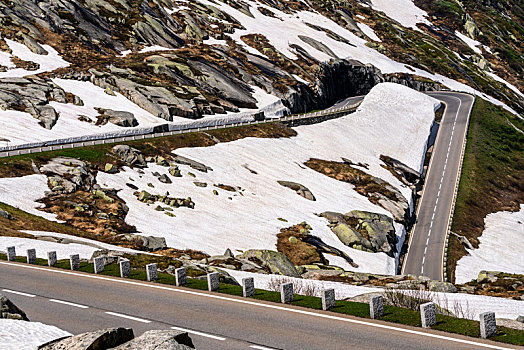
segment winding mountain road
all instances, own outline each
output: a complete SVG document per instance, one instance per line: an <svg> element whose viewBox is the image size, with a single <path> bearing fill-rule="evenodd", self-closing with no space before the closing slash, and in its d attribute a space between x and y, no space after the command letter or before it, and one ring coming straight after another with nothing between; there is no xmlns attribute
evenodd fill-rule
<svg viewBox="0 0 524 350"><path fill-rule="evenodd" d="M429 95L443 102L446 106L439 128L430 163L426 175L423 193L418 203L416 214L417 221L411 232L408 245L408 250L402 268L402 274L414 274L418 276L426 276L434 280L444 280L444 258L447 233L450 222L459 181L463 154L470 115L474 102L474 97L467 94L452 92L430 92Z"/></svg>

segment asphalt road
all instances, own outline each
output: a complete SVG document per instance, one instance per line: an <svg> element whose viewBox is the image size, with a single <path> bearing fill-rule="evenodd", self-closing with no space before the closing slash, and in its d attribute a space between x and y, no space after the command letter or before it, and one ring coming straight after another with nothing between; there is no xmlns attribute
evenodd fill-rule
<svg viewBox="0 0 524 350"><path fill-rule="evenodd" d="M426 276L434 280L443 280L444 253L447 230L451 213L454 203L454 192L459 181L462 151L466 139L469 117L474 101L474 97L466 94L451 92L430 92L429 95L442 101L446 107L438 132L432 156L427 173L422 196L419 201L416 213L417 221L411 232L407 251L402 268L402 274L412 274Z"/></svg>
<svg viewBox="0 0 524 350"><path fill-rule="evenodd" d="M26 312L30 320L52 324L72 333L76 333L108 327L132 327L137 335L148 329L169 329L173 327L189 330L196 347L201 350L242 349L399 349L512 349L517 347L435 331L391 324L379 321L361 319L330 313L313 311L285 305L260 302L253 300L162 285L128 280L2 261L0 265L0 293L7 295L12 301Z"/></svg>

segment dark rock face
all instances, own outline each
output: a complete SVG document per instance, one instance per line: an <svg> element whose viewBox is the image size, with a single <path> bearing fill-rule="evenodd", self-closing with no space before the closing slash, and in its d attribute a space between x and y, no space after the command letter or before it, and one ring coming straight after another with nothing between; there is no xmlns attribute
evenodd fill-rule
<svg viewBox="0 0 524 350"><path fill-rule="evenodd" d="M377 68L371 65L365 65L357 61L351 60L342 60L338 59L322 64L321 69L317 77L314 88L310 89L304 86L297 91L292 92L287 95L283 101L284 105L290 109L292 113L297 113L317 109L323 109L332 105L342 98L366 94L376 85L384 81L382 74Z"/></svg>
<svg viewBox="0 0 524 350"><path fill-rule="evenodd" d="M21 320L29 321L25 313L14 304L6 297L2 295L0 295L0 318L10 319Z"/></svg>

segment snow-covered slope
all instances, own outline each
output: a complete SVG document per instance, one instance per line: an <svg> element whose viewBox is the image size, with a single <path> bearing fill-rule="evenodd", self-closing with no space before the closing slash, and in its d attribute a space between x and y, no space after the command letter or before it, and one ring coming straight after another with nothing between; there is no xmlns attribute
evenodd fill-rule
<svg viewBox="0 0 524 350"><path fill-rule="evenodd" d="M200 161L214 169L210 172L202 173L184 168L182 178L174 179L172 184L159 183L152 172L166 173L166 169L157 165L150 165L143 175L131 169L115 174L99 173L97 180L102 186L119 189L119 194L130 208L126 221L143 233L165 237L168 245L182 249L188 248L202 250L211 254L220 254L227 248L242 250L253 248L274 249L279 229L306 220L313 228L312 233L327 243L347 252L360 266L360 271L394 273L395 261L382 253L372 254L351 249L343 245L327 226L326 220L314 214L326 211L346 212L356 209L392 215L354 191L351 185L330 178L305 167L301 164L311 158L340 161L340 157L369 164L369 173L385 180L399 188L406 198L411 198L411 189L402 186L398 180L380 165L379 155L384 154L396 158L416 169L420 168L429 131L438 101L402 86L393 84L381 84L372 90L356 113L320 124L295 128L299 136L291 138L277 139L248 138L228 143L221 143L211 147L179 149L175 153ZM156 194L169 194L176 197L191 197L196 204L195 209L178 208L174 219L137 200L130 188L125 185L131 177L134 185ZM279 185L277 180L294 181L308 187L317 198L315 202L304 199L294 192ZM241 192L232 193L212 186L215 184L224 184L241 188ZM207 182L208 188L195 187L193 181ZM402 242L403 228L397 223L397 233ZM189 170L196 174L196 178L187 175ZM154 189L148 188L147 183L154 183ZM285 218L289 223L281 222L278 218ZM218 190L218 195L213 194L213 189ZM247 168L257 172L253 175Z"/></svg>
<svg viewBox="0 0 524 350"><path fill-rule="evenodd" d="M524 260L523 256L524 248L524 205L521 205L520 212L501 212L490 214L485 218L485 229L480 239L479 249L468 250L469 254L463 257L458 261L456 269L456 283L465 283L477 278L478 273L482 270L495 271L500 271L509 273L524 274Z"/></svg>

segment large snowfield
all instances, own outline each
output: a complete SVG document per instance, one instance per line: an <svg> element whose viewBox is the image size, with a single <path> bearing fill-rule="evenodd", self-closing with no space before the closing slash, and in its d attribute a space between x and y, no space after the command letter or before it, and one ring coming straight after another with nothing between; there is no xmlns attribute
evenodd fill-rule
<svg viewBox="0 0 524 350"><path fill-rule="evenodd" d="M398 187L407 199L411 199L411 190L403 186L391 173L380 166L379 156L383 154L398 159L416 170L420 169L430 128L434 118L434 110L439 104L436 100L405 87L393 84L380 84L370 92L357 112L341 118L310 126L296 127L298 137L275 139L249 138L210 147L178 149L176 153L204 163L214 169L206 174L181 166L184 177L172 179L174 184L165 184L158 181L152 172L167 173L167 168L151 164L143 175L129 168L117 174L99 173L97 179L100 186L119 189L119 195L130 208L126 220L144 234L165 237L168 245L181 249L197 249L212 254L221 254L228 248L233 250L262 249L275 249L276 235L280 229L305 221L313 227L313 233L329 244L347 252L360 266L359 271L382 273L395 273L395 260L382 253L369 253L351 249L343 245L327 226L327 221L315 214L327 211L347 212L356 209L392 215L354 191L351 185L330 178L306 167L302 164L311 158L340 161L342 157L369 164L369 173L385 180ZM176 218L169 217L163 212L155 210L156 205L149 206L138 201L126 183L131 177L139 189L162 195L167 192L174 197L191 197L195 204L195 209L180 208L175 210ZM299 197L294 191L277 184L279 180L297 182L309 188L316 197L316 202ZM225 184L243 189L234 193L214 187L215 184ZM402 243L404 231L403 226L396 224L397 234ZM206 182L209 187L196 187L193 181ZM418 106L416 111L411 108L411 102ZM154 189L147 187L148 182L154 184ZM194 173L196 178L189 176L188 172ZM353 269L347 264L344 268Z"/></svg>
<svg viewBox="0 0 524 350"><path fill-rule="evenodd" d="M400 85L388 83L378 85L368 94L357 112L341 118L314 125L296 127L297 137L276 139L249 138L210 147L178 149L175 153L203 162L214 170L204 174L182 165L183 178L172 178L173 184L160 183L152 172L167 173L167 168L151 163L142 175L136 170L128 168L117 174L98 173L97 181L101 186L120 190L119 195L130 208L126 221L137 228L142 234L165 237L168 245L180 249L196 249L211 254L222 254L228 247L234 251L252 249L276 249L276 233L282 228L306 221L313 227L312 234L321 238L324 242L348 253L359 266L358 271L381 273L396 273L396 260L383 253L370 253L352 249L343 245L327 226L327 221L315 214L327 211L347 212L353 210L362 210L392 215L353 190L352 185L335 180L306 167L302 164L311 158L341 161L341 157L369 165L369 170L363 170L390 183L401 191L405 198L411 201L411 190L403 185L388 171L381 166L380 155L388 155L420 171L430 129L434 118L434 110L440 105L437 100ZM55 220L54 216L39 211L40 204L34 202L48 190L45 176L36 174L19 178L0 178L0 201L20 208L31 213ZM175 210L176 217L170 217L150 206L138 201L133 192L126 184L131 178L139 189L163 196L168 191L172 197L191 197L195 204L195 209L179 208ZM316 201L310 201L299 196L294 191L277 184L279 180L297 182L309 188L316 197ZM217 184L225 184L243 189L233 193L213 186ZM400 247L404 238L404 226L395 223ZM326 256L335 264L353 270L344 260ZM206 182L208 187L203 188L195 186L194 181ZM189 172L195 173L196 177L188 176ZM147 187L151 182L155 188Z"/></svg>
<svg viewBox="0 0 524 350"><path fill-rule="evenodd" d="M482 270L493 271L501 271L509 273L524 274L524 205L521 205L520 211L516 212L500 212L489 214L485 219L485 229L479 239L480 243L478 249L468 249L468 254L460 259L457 264L456 271L456 283L465 283L477 278L478 273Z"/></svg>

